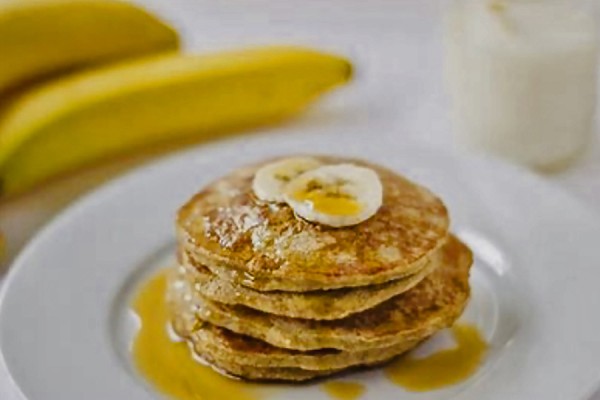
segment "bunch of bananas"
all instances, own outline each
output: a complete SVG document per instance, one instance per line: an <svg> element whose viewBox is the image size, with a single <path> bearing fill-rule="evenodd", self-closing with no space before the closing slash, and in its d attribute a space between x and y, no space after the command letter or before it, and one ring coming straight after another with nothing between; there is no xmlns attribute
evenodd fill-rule
<svg viewBox="0 0 600 400"><path fill-rule="evenodd" d="M130 4L112 0L9 0L0 3L0 103L0 196L12 195L26 190L48 179L87 165L138 149L175 141L212 137L231 130L271 123L296 113L322 93L347 81L351 74L351 64L343 58L308 49L292 47L267 47L204 55L178 53L179 41L176 32L153 16Z"/></svg>

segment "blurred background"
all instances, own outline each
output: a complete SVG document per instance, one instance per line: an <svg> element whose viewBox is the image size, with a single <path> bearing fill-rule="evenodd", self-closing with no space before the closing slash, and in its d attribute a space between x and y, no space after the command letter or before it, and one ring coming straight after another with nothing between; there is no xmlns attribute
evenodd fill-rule
<svg viewBox="0 0 600 400"><path fill-rule="evenodd" d="M37 230L63 208L96 186L137 167L187 148L236 135L280 135L279 126L297 126L294 135L332 130L360 142L392 138L397 145L416 142L448 150L502 158L555 182L598 209L600 202L600 159L596 119L597 36L594 2L526 1L355 0L221 1L189 0L136 0L114 8L109 1L5 0L0 3L0 48L16 60L0 79L0 178L3 182L0 209L0 229L4 238L3 270ZM280 76L260 95L271 96L280 88L285 94L273 103L282 104L300 90L289 83L288 73L306 80L305 88L320 82L321 88L279 114L261 116L259 110L247 110L235 102L222 114L213 110L210 123L191 118L212 105L222 92L261 90L247 82L262 72L269 76ZM217 61L181 61L182 58L267 45L290 45L306 47L336 60L333 64L307 54L220 56ZM99 129L77 129L81 126L101 126L107 115L112 120L108 137ZM222 70L232 74L233 86L218 86ZM190 87L211 88L209 94L177 89L188 82ZM161 125L163 120L180 121L183 135L170 135L179 125ZM350 80L340 66L351 64L353 72ZM153 115L152 124L139 122L142 115ZM62 43L87 39L70 47ZM243 108L245 117L235 120ZM317 94L325 95L312 103Z"/></svg>

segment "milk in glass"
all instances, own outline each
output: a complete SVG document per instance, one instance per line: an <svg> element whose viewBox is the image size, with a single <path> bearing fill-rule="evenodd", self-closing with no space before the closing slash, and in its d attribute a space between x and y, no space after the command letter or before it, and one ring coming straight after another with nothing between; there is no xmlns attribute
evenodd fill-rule
<svg viewBox="0 0 600 400"><path fill-rule="evenodd" d="M598 61L598 34L593 10L582 1L568 0L455 0L448 13L446 35L446 70L452 102L455 133L465 143L538 168L556 168L573 159L587 144L592 132L596 101Z"/></svg>

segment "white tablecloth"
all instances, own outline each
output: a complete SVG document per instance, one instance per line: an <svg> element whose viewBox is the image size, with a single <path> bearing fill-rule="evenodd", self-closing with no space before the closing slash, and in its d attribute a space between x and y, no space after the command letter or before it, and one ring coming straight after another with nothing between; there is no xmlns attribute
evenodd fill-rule
<svg viewBox="0 0 600 400"><path fill-rule="evenodd" d="M364 140L377 140L377 134L397 135L399 147L403 140L416 140L446 148L454 146L449 124L447 105L442 83L441 18L443 2L428 0L328 0L168 0L137 0L165 17L182 32L187 50L206 50L250 44L279 43L305 44L339 52L352 58L357 67L355 84L338 92L297 124L305 124L307 128L347 125L364 125ZM146 160L133 159L85 173L0 206L0 229L7 237L7 256L0 270L0 279L13 258L32 235L55 214L87 190L115 176L122 171ZM596 135L593 146L577 165L562 173L546 177L600 210L600 149ZM0 400L20 400L6 374L0 366ZM600 393L593 399L600 400Z"/></svg>

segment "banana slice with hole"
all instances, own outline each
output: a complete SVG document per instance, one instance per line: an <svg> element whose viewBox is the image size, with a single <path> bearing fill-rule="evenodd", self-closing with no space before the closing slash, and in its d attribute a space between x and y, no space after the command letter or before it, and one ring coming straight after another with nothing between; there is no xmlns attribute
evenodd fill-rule
<svg viewBox="0 0 600 400"><path fill-rule="evenodd" d="M258 170L255 175L253 182L253 190L255 194L260 200L272 202L285 202L283 194L285 186L292 180L298 176L323 164L315 158L307 157L294 157L277 161L266 165Z"/></svg>
<svg viewBox="0 0 600 400"><path fill-rule="evenodd" d="M383 203L383 190L381 182L377 173L370 169L350 164L339 164L319 167L306 172L289 182L284 188L284 199L292 207L296 214L309 221L335 227L340 227L356 225L366 220L375 214Z"/></svg>

